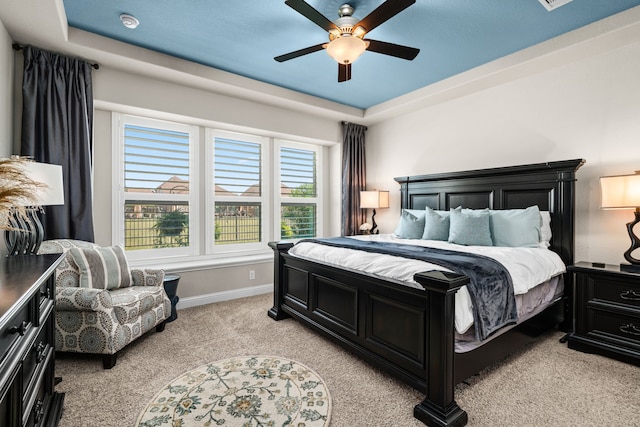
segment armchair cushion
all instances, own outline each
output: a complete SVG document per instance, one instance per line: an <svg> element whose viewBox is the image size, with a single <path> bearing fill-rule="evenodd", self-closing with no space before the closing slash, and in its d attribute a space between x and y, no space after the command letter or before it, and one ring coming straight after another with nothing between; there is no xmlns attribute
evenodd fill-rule
<svg viewBox="0 0 640 427"><path fill-rule="evenodd" d="M117 319L120 324L135 323L137 318L142 317L144 322L148 322L153 323L145 326L147 330L156 325L159 321L154 314L148 315L146 313L152 311L157 307L162 306L166 297L163 287L153 286L137 286L128 288L114 290L109 292L113 303L113 308Z"/></svg>
<svg viewBox="0 0 640 427"><path fill-rule="evenodd" d="M80 287L85 288L107 289L108 290L129 287L131 284L131 276L124 251L121 246L114 246L110 247L84 248L71 248L69 251L80 271L79 282Z"/></svg>

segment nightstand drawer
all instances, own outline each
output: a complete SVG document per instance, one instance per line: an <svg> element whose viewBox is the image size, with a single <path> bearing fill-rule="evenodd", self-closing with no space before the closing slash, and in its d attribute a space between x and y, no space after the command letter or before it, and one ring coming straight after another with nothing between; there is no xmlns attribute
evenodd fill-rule
<svg viewBox="0 0 640 427"><path fill-rule="evenodd" d="M623 344L625 347L634 348L640 352L640 318L597 310L594 310L589 314L590 322L587 332L588 335L596 334L600 340L609 342L618 345Z"/></svg>
<svg viewBox="0 0 640 427"><path fill-rule="evenodd" d="M595 275L589 275L589 297L592 299L597 299L625 306L631 309L637 309L640 314L640 283L636 284L626 281L616 280L615 278L603 277Z"/></svg>

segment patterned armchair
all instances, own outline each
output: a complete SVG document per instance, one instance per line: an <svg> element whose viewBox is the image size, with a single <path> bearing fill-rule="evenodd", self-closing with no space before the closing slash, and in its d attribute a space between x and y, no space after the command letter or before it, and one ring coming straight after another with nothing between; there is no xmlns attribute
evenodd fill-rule
<svg viewBox="0 0 640 427"><path fill-rule="evenodd" d="M118 351L154 327L159 332L164 331L165 321L171 314L171 304L163 288L164 271L155 269L129 269L122 248L104 248L89 242L59 239L43 242L38 253L66 253L65 257L56 269L56 300L55 333L56 351L102 354L104 369L111 369L116 363ZM92 258L96 254L103 254L98 260Z"/></svg>

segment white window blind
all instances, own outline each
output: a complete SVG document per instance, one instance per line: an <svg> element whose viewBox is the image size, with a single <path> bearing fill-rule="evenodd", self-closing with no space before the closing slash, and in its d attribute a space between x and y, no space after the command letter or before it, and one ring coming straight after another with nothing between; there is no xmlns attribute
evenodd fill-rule
<svg viewBox="0 0 640 427"><path fill-rule="evenodd" d="M261 145L257 143L215 137L215 194L221 196L228 195L246 196L250 197L255 196L259 197L262 193L262 178Z"/></svg>
<svg viewBox="0 0 640 427"><path fill-rule="evenodd" d="M214 246L219 248L215 251L223 251L231 245L243 245L250 247L263 241L263 213L264 199L263 182L264 178L263 167L264 160L263 151L264 140L250 135L232 134L217 132L214 137L214 171L213 175L214 191Z"/></svg>
<svg viewBox="0 0 640 427"><path fill-rule="evenodd" d="M290 145L285 143L281 143L279 154L280 184L280 215L281 219L280 230L282 239L295 239L315 237L318 235L318 218L317 211L318 207L317 158L318 154L316 149L299 148L300 144Z"/></svg>
<svg viewBox="0 0 640 427"><path fill-rule="evenodd" d="M131 125L127 124L124 128L125 140L125 192L177 193L184 194L189 194L189 133Z"/></svg>

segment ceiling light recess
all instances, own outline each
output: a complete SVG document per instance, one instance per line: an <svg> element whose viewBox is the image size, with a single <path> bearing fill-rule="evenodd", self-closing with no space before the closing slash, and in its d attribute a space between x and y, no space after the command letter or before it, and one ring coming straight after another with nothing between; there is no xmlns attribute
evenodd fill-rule
<svg viewBox="0 0 640 427"><path fill-rule="evenodd" d="M556 9L561 6L566 4L572 1L573 0L539 0L539 2L548 10L546 11L551 11Z"/></svg>
<svg viewBox="0 0 640 427"><path fill-rule="evenodd" d="M120 15L120 19L122 23L126 28L133 29L137 28L139 24L140 23L138 19L131 15L124 13Z"/></svg>

